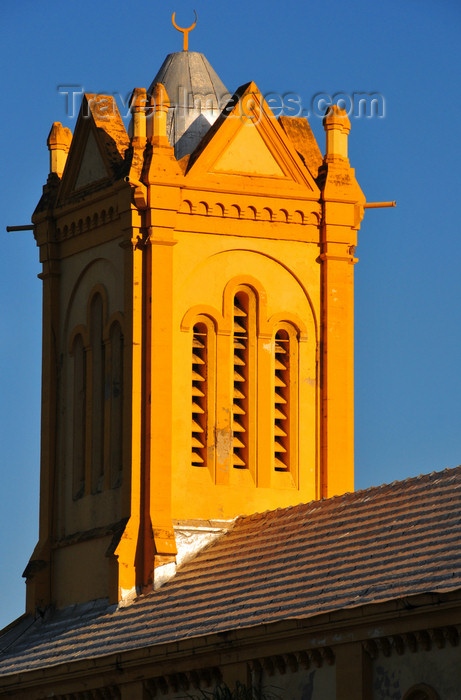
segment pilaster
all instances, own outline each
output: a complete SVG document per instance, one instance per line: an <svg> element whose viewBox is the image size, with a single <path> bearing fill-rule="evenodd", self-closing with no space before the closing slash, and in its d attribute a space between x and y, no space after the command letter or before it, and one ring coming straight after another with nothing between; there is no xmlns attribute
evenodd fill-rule
<svg viewBox="0 0 461 700"><path fill-rule="evenodd" d="M56 450L58 365L56 342L59 324L59 288L60 266L58 258L58 247L55 242L54 221L48 217L36 223L35 235L40 251L40 261L43 266L39 277L42 281L42 377L40 471L40 488L39 539L24 573L26 580L26 611L34 614L37 607L43 608L53 602L53 596L51 580L51 548L54 535L53 528L55 509Z"/></svg>
<svg viewBox="0 0 461 700"><path fill-rule="evenodd" d="M155 91L149 127L150 161L147 174L148 186L147 234L145 256L145 329L144 345L146 349L145 364L145 405L146 413L145 432L146 436L144 462L145 466L145 509L149 516L149 524L145 532L144 547L144 586L155 585L155 569L175 562L176 553L171 504L172 500L173 386L173 364L174 256L176 216L180 202L180 192L178 180L181 176L174 154L166 136L166 116L169 106L168 96L164 87L158 84Z"/></svg>
<svg viewBox="0 0 461 700"><path fill-rule="evenodd" d="M372 700L373 693L372 678L372 664L370 656L363 649L362 643L360 641L352 643L341 645L335 648L336 670L336 700Z"/></svg>
<svg viewBox="0 0 461 700"><path fill-rule="evenodd" d="M321 479L321 496L327 497L352 491L354 487L354 266L357 260L354 256L360 219L358 214L365 199L347 159L347 137L350 127L350 123L345 112L335 107L325 116L324 123L327 137L324 164L324 187L322 192L323 216L321 236Z"/></svg>
<svg viewBox="0 0 461 700"><path fill-rule="evenodd" d="M139 590L142 583L142 564L139 553L142 529L142 466L144 426L142 353L143 335L143 252L140 229L140 220L126 231L127 237L123 243L125 262L124 282L125 286L125 320L126 334L124 352L124 367L128 368L124 373L124 396L123 475L122 479L123 497L122 507L125 514L129 518L115 552L118 562L116 569L117 581L113 581L111 587L111 603L135 594Z"/></svg>
<svg viewBox="0 0 461 700"><path fill-rule="evenodd" d="M145 585L152 583L153 571L148 572L146 567L155 568L174 561L176 549L171 512L173 419L172 408L173 370L172 348L173 344L173 253L175 242L172 229L152 225L155 221L155 213L150 209L151 224L146 245L146 333L145 341L146 355L146 439L145 454L146 476L146 508L150 516L151 534L153 547L151 552L147 540L150 533L146 533L145 550Z"/></svg>

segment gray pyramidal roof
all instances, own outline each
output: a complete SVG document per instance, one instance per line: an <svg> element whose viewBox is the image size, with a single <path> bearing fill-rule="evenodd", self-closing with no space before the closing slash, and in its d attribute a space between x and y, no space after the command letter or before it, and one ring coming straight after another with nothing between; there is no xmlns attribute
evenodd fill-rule
<svg viewBox="0 0 461 700"><path fill-rule="evenodd" d="M174 146L176 158L180 158L192 152L221 112L231 95L204 55L198 52L183 51L170 54L166 57L162 65L148 89L150 95L157 83L162 83L166 89L171 105L168 113L167 126L170 143Z"/></svg>

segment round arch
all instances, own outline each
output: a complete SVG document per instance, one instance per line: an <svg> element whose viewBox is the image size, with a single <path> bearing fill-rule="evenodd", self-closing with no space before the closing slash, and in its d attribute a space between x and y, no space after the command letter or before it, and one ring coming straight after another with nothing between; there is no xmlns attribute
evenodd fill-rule
<svg viewBox="0 0 461 700"><path fill-rule="evenodd" d="M436 692L431 686L424 684L418 684L411 687L403 696L402 700L440 700L439 696Z"/></svg>

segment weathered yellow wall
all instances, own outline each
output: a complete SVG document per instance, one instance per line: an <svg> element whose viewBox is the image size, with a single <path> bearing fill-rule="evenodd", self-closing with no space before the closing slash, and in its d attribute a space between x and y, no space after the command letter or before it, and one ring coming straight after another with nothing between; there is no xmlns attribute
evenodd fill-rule
<svg viewBox="0 0 461 700"><path fill-rule="evenodd" d="M75 543L56 549L53 556L53 581L54 603L59 608L74 604L107 597L110 589L111 565L110 559L105 555L111 541L110 536ZM92 566L87 566L90 561Z"/></svg>
<svg viewBox="0 0 461 700"><path fill-rule="evenodd" d="M175 317L173 395L173 497L172 510L174 518L230 518L236 515L313 499L318 496L316 485L318 439L316 434L318 393L316 355L317 343L316 320L319 310L319 286L318 245L310 243L254 239L247 243L247 250L241 250L238 240L225 236L208 236L204 243L202 235L176 232L175 267L178 282L175 286ZM194 315L202 313L222 319L225 287L245 283L266 293L259 298L261 319L271 330L275 318L289 320L296 318L303 324L303 338L299 344L299 458L291 466L291 473L275 472L273 464L273 392L271 363L272 339L268 336L259 343L261 374L267 380L258 383L258 438L256 472L232 468L228 448L232 443L230 420L227 431L221 430L212 469L191 466L190 427L191 417L189 396L191 391L191 329ZM232 335L222 335L218 342L217 371L227 376L229 389L232 381L233 364ZM235 227L264 230L271 223L247 222L233 222ZM229 318L222 320L222 326L230 332L232 323ZM230 394L224 411L230 411L232 404ZM313 291L312 299L308 293L308 289ZM220 466L226 473L218 473Z"/></svg>

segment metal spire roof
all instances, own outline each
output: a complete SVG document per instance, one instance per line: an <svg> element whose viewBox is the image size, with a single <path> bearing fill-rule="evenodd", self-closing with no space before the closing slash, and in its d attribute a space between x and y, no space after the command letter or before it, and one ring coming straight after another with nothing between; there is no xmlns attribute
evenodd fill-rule
<svg viewBox="0 0 461 700"><path fill-rule="evenodd" d="M175 150L175 154L178 159L192 152L219 115L230 97L229 92L204 55L198 52L182 51L168 55L148 89L148 94L152 93L154 86L158 83L162 83L166 89L170 102L170 107L167 120L168 137Z"/></svg>

